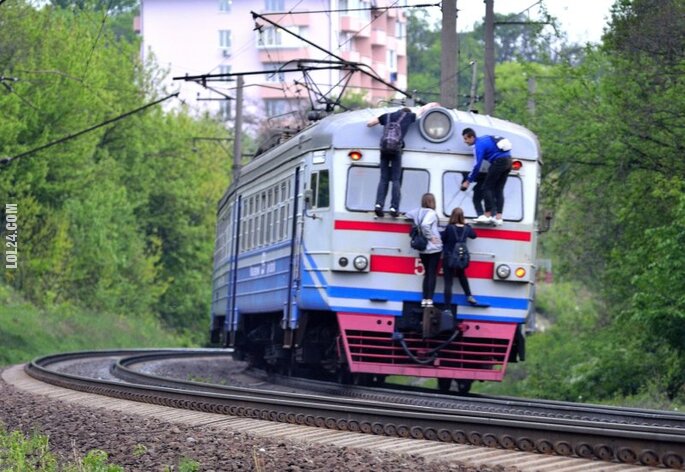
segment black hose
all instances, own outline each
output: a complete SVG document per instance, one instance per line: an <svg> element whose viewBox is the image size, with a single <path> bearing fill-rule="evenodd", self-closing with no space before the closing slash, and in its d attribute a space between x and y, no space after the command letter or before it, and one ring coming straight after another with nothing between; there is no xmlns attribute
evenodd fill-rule
<svg viewBox="0 0 685 472"><path fill-rule="evenodd" d="M434 361L441 350L446 347L460 335L461 331L457 328L447 340L438 346L428 352L430 357L426 359L420 359L411 352L406 344L402 333L393 333L393 339L399 342L406 354L415 362L424 365L430 364Z"/></svg>

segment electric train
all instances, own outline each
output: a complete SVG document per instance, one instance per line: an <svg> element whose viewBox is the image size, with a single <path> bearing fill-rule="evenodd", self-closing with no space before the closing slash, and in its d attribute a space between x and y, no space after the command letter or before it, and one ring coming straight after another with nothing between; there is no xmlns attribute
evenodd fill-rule
<svg viewBox="0 0 685 472"><path fill-rule="evenodd" d="M521 126L489 116L438 107L429 109L411 126L406 136L402 164L400 217L379 217L373 212L378 181L382 127L366 127L368 119L398 109L391 107L352 111L330 115L250 160L225 192L218 205L210 328L212 341L234 349L235 356L280 372L317 372L345 382L368 383L381 381L390 375L437 378L440 389L467 393L473 381L502 381L509 362L524 360L525 320L533 311L535 281L536 203L541 172L540 147L535 135ZM434 302L441 310L421 308L423 268L417 252L410 247L410 222L401 214L419 206L423 193L434 193L441 225L445 225L454 206L462 207L467 218L475 218L471 191L460 191L460 184L473 166L473 150L462 141L462 129L469 127L481 135L504 136L512 143L513 168L506 183L502 226L473 225L478 237L468 242L472 260L466 272L478 306L470 306L455 283L452 307L442 307L443 278L439 275Z"/></svg>

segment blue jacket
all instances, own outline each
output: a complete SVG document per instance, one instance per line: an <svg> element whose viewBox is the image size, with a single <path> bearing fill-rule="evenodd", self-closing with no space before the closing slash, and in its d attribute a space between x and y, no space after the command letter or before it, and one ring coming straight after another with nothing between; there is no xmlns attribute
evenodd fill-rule
<svg viewBox="0 0 685 472"><path fill-rule="evenodd" d="M499 158L507 158L511 157L510 151L503 151L498 148L494 139L490 136L477 136L473 146L474 160L474 166L467 178L469 182L474 182L477 176L483 161L484 160L490 163Z"/></svg>

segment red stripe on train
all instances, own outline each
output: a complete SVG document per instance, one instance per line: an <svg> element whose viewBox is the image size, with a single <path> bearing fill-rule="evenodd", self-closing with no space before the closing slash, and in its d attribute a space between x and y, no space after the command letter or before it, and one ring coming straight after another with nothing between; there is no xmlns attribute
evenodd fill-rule
<svg viewBox="0 0 685 472"><path fill-rule="evenodd" d="M419 257L394 256L378 255L371 255L370 268L371 272L381 272L401 274L423 274L423 268L420 264ZM466 275L470 278L478 278L493 279L494 263L490 262L472 261L466 271Z"/></svg>
<svg viewBox="0 0 685 472"><path fill-rule="evenodd" d="M366 231L402 233L409 234L410 223L384 223L363 221L345 220L335 220L334 229L339 230ZM517 231L502 229L477 228L476 226L475 230L478 237L493 239L499 239L531 242L531 233L524 231Z"/></svg>

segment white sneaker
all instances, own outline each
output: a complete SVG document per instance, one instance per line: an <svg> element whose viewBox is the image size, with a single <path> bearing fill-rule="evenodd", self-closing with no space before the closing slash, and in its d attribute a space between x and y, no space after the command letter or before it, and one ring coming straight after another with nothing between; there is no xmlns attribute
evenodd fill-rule
<svg viewBox="0 0 685 472"><path fill-rule="evenodd" d="M426 299L422 299L421 303L421 307L426 307L426 301L427 301Z"/></svg>
<svg viewBox="0 0 685 472"><path fill-rule="evenodd" d="M501 226L503 224L503 220L501 219L493 218L492 220L495 226Z"/></svg>
<svg viewBox="0 0 685 472"><path fill-rule="evenodd" d="M482 214L473 220L474 223L478 223L489 224L493 222L493 218L484 214Z"/></svg>

